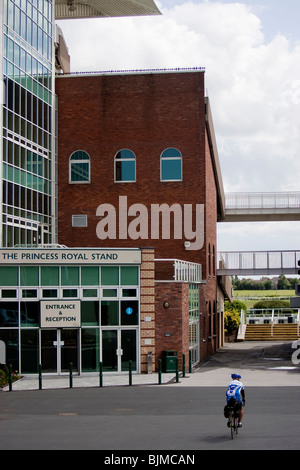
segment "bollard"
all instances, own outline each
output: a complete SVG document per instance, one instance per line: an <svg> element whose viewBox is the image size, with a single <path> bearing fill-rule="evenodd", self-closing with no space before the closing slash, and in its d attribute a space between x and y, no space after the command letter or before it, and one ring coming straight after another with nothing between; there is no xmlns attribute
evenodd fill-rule
<svg viewBox="0 0 300 470"><path fill-rule="evenodd" d="M39 364L39 390L42 390L42 364Z"/></svg>
<svg viewBox="0 0 300 470"><path fill-rule="evenodd" d="M189 373L192 373L192 353L190 349L189 354Z"/></svg>
<svg viewBox="0 0 300 470"><path fill-rule="evenodd" d="M73 364L71 361L69 365L70 374L69 376L70 388L73 388Z"/></svg>
<svg viewBox="0 0 300 470"><path fill-rule="evenodd" d="M104 386L103 385L103 371L102 362L100 362L99 365L99 371L100 387Z"/></svg>
<svg viewBox="0 0 300 470"><path fill-rule="evenodd" d="M147 354L147 372L148 374L152 374L152 351L149 351Z"/></svg>
<svg viewBox="0 0 300 470"><path fill-rule="evenodd" d="M161 363L161 359L159 359L158 362L158 372L159 384L163 383L162 382Z"/></svg>
<svg viewBox="0 0 300 470"><path fill-rule="evenodd" d="M132 362L133 361L129 360L129 386L133 385L132 384Z"/></svg>
<svg viewBox="0 0 300 470"><path fill-rule="evenodd" d="M185 371L186 373L185 366L185 354L182 354L182 358L183 364L182 369L183 373L183 377L185 377Z"/></svg>
<svg viewBox="0 0 300 470"><path fill-rule="evenodd" d="M175 358L176 364L176 383L180 382L179 381L179 372L178 361L178 357Z"/></svg>
<svg viewBox="0 0 300 470"><path fill-rule="evenodd" d="M10 363L9 368L9 391L12 391L12 366Z"/></svg>

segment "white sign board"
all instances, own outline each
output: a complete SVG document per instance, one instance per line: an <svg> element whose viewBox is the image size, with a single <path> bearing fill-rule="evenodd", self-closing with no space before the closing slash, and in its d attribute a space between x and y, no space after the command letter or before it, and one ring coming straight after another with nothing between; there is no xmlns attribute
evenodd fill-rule
<svg viewBox="0 0 300 470"><path fill-rule="evenodd" d="M40 310L41 315L40 320L41 324L41 328L50 328L81 327L81 318L80 301L74 300L75 301L54 300L52 301L41 301Z"/></svg>
<svg viewBox="0 0 300 470"><path fill-rule="evenodd" d="M0 264L36 264L40 265L59 264L88 264L92 265L119 264L141 264L141 249L78 249L74 248L66 249L40 249L0 249Z"/></svg>

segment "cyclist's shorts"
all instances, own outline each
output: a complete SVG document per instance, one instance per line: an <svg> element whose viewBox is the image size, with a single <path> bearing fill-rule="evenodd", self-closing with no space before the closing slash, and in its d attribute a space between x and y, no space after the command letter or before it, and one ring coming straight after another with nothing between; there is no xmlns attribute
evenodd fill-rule
<svg viewBox="0 0 300 470"><path fill-rule="evenodd" d="M240 402L236 399L234 398L230 398L230 399L227 404L228 407L235 408L235 410L239 411L242 407L242 402Z"/></svg>

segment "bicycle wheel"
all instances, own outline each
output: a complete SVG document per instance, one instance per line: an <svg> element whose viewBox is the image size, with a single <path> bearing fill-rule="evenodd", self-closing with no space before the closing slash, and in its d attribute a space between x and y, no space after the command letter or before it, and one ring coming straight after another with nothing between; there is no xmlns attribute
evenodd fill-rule
<svg viewBox="0 0 300 470"><path fill-rule="evenodd" d="M238 418L236 417L234 421L235 421L235 427L234 425L235 431L236 436L238 433Z"/></svg>
<svg viewBox="0 0 300 470"><path fill-rule="evenodd" d="M235 431L235 419L234 414L233 412L230 420L231 439L235 438L234 437Z"/></svg>

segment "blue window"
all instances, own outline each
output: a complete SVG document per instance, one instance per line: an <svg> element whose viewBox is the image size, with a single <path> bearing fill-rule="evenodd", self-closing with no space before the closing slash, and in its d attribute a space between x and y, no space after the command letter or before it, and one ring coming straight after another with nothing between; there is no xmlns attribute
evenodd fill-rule
<svg viewBox="0 0 300 470"><path fill-rule="evenodd" d="M135 155L132 151L127 149L123 149L118 152L115 157L115 182L136 182L136 159Z"/></svg>
<svg viewBox="0 0 300 470"><path fill-rule="evenodd" d="M161 155L161 181L182 181L182 155L177 149L173 148L166 148Z"/></svg>
<svg viewBox="0 0 300 470"><path fill-rule="evenodd" d="M72 183L90 183L90 158L88 154L82 150L78 150L73 153L70 158L70 165L69 169L70 173L70 177L69 181Z"/></svg>

